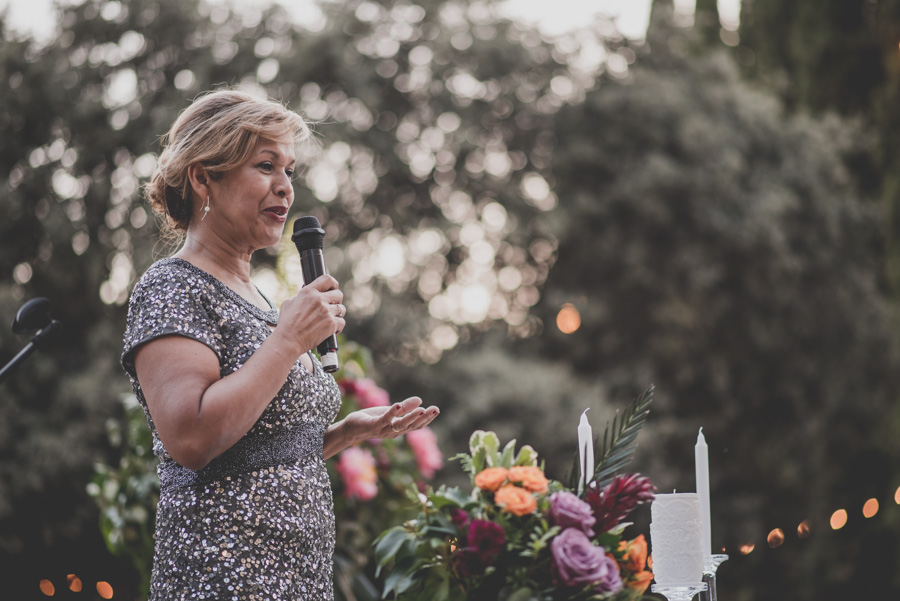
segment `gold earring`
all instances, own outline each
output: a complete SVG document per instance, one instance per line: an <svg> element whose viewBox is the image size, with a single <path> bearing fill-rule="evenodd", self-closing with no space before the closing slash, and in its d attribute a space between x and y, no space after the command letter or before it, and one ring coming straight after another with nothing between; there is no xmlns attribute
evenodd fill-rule
<svg viewBox="0 0 900 601"><path fill-rule="evenodd" d="M201 218L201 221L203 221L210 210L210 199L207 195L206 204L203 209L203 214Z"/></svg>

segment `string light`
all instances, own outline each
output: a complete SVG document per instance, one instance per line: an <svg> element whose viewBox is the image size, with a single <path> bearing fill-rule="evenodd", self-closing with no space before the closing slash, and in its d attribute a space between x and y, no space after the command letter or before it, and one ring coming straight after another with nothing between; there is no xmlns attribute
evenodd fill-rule
<svg viewBox="0 0 900 601"><path fill-rule="evenodd" d="M871 498L864 504L862 512L865 518L870 518L877 514L879 508L879 504L876 498Z"/></svg>
<svg viewBox="0 0 900 601"><path fill-rule="evenodd" d="M797 534L799 538L804 539L810 536L810 526L808 520L804 520L798 525L797 530Z"/></svg>
<svg viewBox="0 0 900 601"><path fill-rule="evenodd" d="M68 588L73 592L82 592L82 583L81 579L74 574L67 574L67 580Z"/></svg>
<svg viewBox="0 0 900 601"><path fill-rule="evenodd" d="M840 509L835 511L832 515L830 519L830 525L833 530L838 530L842 528L846 525L848 518L847 510Z"/></svg>
<svg viewBox="0 0 900 601"><path fill-rule="evenodd" d="M42 593L47 596L54 596L55 592L55 588L50 580L45 579L40 581L39 587Z"/></svg>
<svg viewBox="0 0 900 601"><path fill-rule="evenodd" d="M113 595L113 589L109 583L104 581L100 581L102 582L98 582L96 586L97 592L103 599L112 599Z"/></svg>
<svg viewBox="0 0 900 601"><path fill-rule="evenodd" d="M768 534L767 538L767 542L770 548L775 548L781 546L784 542L785 538L784 533L780 528L775 528Z"/></svg>
<svg viewBox="0 0 900 601"><path fill-rule="evenodd" d="M740 545L738 551L743 555L747 555L751 553L755 548L755 544L751 543Z"/></svg>

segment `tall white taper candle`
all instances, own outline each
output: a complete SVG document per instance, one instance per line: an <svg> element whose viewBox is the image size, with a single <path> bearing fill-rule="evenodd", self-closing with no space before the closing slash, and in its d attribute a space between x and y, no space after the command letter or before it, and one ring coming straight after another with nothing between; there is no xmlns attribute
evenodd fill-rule
<svg viewBox="0 0 900 601"><path fill-rule="evenodd" d="M583 490L583 487L588 485L593 477L594 469L593 437L592 430L586 415L589 408L582 413L577 430L578 438L579 458L581 474L581 479L578 487L579 491Z"/></svg>
<svg viewBox="0 0 900 601"><path fill-rule="evenodd" d="M701 528L701 539L704 556L712 556L711 539L709 478L708 447L701 426L695 447L695 466L696 488L698 497Z"/></svg>

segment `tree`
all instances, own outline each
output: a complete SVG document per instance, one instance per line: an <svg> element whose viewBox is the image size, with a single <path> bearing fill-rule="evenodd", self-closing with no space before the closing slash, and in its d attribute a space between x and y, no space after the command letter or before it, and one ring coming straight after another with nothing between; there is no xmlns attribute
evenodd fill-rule
<svg viewBox="0 0 900 601"><path fill-rule="evenodd" d="M740 33L741 45L737 50L747 73L782 96L791 109L819 114L831 111L862 120L875 142L854 157L853 169L863 190L885 203L887 219L883 222L886 235L885 273L895 296L900 280L900 247L897 242L897 232L900 228L896 201L900 178L897 174L900 163L900 114L897 108L900 79L900 56L897 49L900 36L900 3L894 0L866 1L792 2L788 3L766 0L744 0L742 4Z"/></svg>
<svg viewBox="0 0 900 601"><path fill-rule="evenodd" d="M510 348L498 343L457 351L436 370L394 374L397 385L409 378L445 407L455 440L474 426L522 431L552 466L565 466L574 445L577 412L587 406L620 406L651 382L656 385L656 399L635 464L663 489L694 489L691 448L701 425L712 446L715 546L725 546L733 559L718 587L733 598L748 599L764 594L802 599L844 599L853 594L890 595L898 584L869 576L877 566L889 572L898 559L896 543L887 543L886 524L852 521L838 537L831 534L827 518L839 507L856 507L867 498L891 499L897 483L891 466L897 453L876 441L895 438L886 419L892 411L897 355L892 329L895 310L881 288L879 211L861 198L844 158L859 146L860 130L836 118L817 121L788 114L777 98L744 84L726 54L682 59L653 45L649 56L641 57L623 85L601 85L589 91L584 102L564 108L555 118L551 172L560 207L548 219L559 250L533 315L541 320L539 334ZM555 326L558 314L575 309L581 324L572 334L564 334ZM766 534L777 526L790 536L784 548L766 553ZM812 542L792 534L803 521L812 528ZM737 549L752 543L758 550L744 558Z"/></svg>
<svg viewBox="0 0 900 601"><path fill-rule="evenodd" d="M7 276L0 285L0 307L10 316L27 297L47 296L65 329L54 348L31 359L5 386L0 415L0 530L4 562L32 591L42 574L99 571L95 510L84 492L94 461L110 454L103 437L105 420L122 418L117 398L128 386L117 365L127 297L134 280L166 247L156 239L154 219L138 191L153 169L159 137L193 96L222 82L283 99L315 120L320 146L305 159L309 190L298 190L296 210L315 214L328 226L329 262L353 300L354 331L382 360L437 361L443 349L499 318L521 335L528 333L527 314L549 269L553 247L542 218L555 200L547 185L547 134L554 112L593 85L597 63L570 41L558 47L533 32L496 19L489 6L464 2L353 2L325 5L324 25L317 31L294 28L280 8L239 11L194 2L138 0L127 3L91 0L81 5L60 8L60 37L42 47L32 40L6 37L0 50L0 75L11 91L0 99L0 181L4 219L0 225L0 268ZM260 252L256 278L271 285L276 256ZM24 342L2 332L0 360L10 359ZM131 587L126 573L114 587ZM460 310L462 296L475 298Z"/></svg>

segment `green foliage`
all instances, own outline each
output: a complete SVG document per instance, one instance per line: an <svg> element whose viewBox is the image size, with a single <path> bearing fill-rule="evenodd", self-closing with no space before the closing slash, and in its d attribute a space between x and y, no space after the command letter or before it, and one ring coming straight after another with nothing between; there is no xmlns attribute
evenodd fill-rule
<svg viewBox="0 0 900 601"><path fill-rule="evenodd" d="M601 490L631 462L636 449L636 439L648 417L653 398L654 385L652 385L628 404L621 414L617 413L603 431L602 443L598 436L590 443L594 445L595 468L591 482L597 482L597 488ZM568 488L581 490L578 452L573 455L573 463L566 480Z"/></svg>
<svg viewBox="0 0 900 601"><path fill-rule="evenodd" d="M596 465L592 480L597 482L597 488L603 490L608 483L630 463L636 449L636 439L648 416L653 398L653 385L626 406L621 415L616 415L604 430L603 439L595 456L599 458Z"/></svg>
<svg viewBox="0 0 900 601"><path fill-rule="evenodd" d="M507 468L526 465L537 466L537 452L529 445L523 445L516 454L515 449L516 439L510 440L501 451L499 447L499 439L494 432L477 430L472 433L469 442L469 452L456 455L452 459L459 460L464 471L468 472L472 477L487 467L500 467Z"/></svg>
<svg viewBox="0 0 900 601"><path fill-rule="evenodd" d="M110 419L107 424L107 435L112 446L120 451L120 459L116 467L101 463L95 464L95 475L87 490L100 508L100 527L103 538L110 552L127 559L135 568L140 578L139 591L145 598L149 591L150 579L154 547L154 528L156 507L159 501L160 487L156 471L158 460L152 451L152 437L146 421L145 413L133 395L123 395L123 404L125 408L125 423Z"/></svg>
<svg viewBox="0 0 900 601"><path fill-rule="evenodd" d="M552 558L550 543L563 529L549 521L550 494L564 489L561 483L551 480L546 489L531 488L529 493L535 500L535 510L519 515L498 505L493 492L475 486L470 494L457 487L441 486L414 497L419 515L401 525L388 528L377 539L373 551L379 574L386 569L383 596L401 601L436 599L453 601L491 599L537 599L543 601L573 601L578 600L635 601L641 594L629 586L614 594L601 594L589 586L567 587L552 577ZM462 466L475 466L474 474L486 468L508 468L516 466L514 441L507 443L500 452L500 440L494 432L475 431L470 439L470 452L462 454ZM615 528L596 539L596 543L617 560L623 582L628 582L633 574L624 562L622 528ZM501 540L493 542L472 540L474 528L490 529ZM536 458L536 453L530 449L524 456ZM492 552L487 550L493 543L498 545Z"/></svg>

